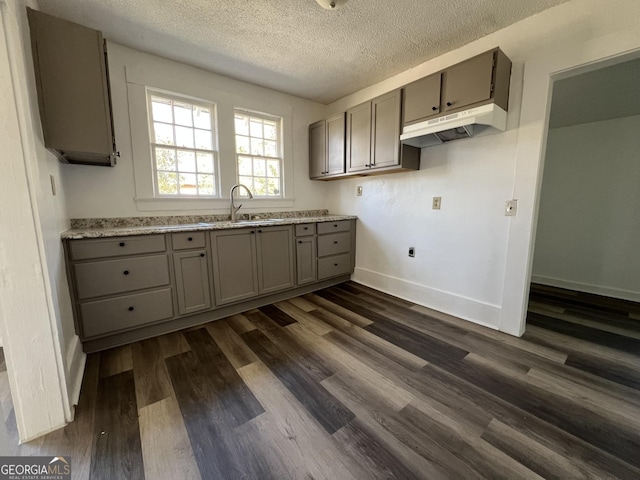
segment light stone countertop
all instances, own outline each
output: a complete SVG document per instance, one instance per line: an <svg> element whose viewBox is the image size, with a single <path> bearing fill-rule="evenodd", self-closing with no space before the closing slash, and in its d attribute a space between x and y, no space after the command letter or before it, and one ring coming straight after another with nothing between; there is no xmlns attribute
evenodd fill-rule
<svg viewBox="0 0 640 480"><path fill-rule="evenodd" d="M242 228L259 227L335 221L357 219L354 215L323 215L314 217L297 217L278 219L243 220L238 222L224 221L172 225L138 226L91 228L79 228L67 230L60 235L63 240L93 238L101 238L168 233L180 232L221 230Z"/></svg>

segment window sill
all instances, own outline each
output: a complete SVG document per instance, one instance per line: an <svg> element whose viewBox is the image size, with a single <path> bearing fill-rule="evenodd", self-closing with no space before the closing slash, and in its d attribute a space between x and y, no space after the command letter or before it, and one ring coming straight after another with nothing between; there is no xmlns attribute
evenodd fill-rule
<svg viewBox="0 0 640 480"><path fill-rule="evenodd" d="M218 210L222 213L228 213L230 199L218 198L210 198L206 199L198 198L167 198L145 197L134 197L138 211L206 211L209 213ZM238 197L235 200L236 205L243 204L243 211L262 211L268 208L294 208L294 198L269 199L257 198L251 199Z"/></svg>

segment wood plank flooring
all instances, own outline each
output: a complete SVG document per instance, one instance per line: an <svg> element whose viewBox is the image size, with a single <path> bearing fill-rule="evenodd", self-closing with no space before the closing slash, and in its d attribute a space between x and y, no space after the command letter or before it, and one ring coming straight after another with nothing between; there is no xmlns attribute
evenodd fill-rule
<svg viewBox="0 0 640 480"><path fill-rule="evenodd" d="M639 304L533 285L526 334L518 339L390 296L351 282L197 327L89 356L76 420L70 426L2 454L71 456L76 478L187 479L299 479L570 478L640 478L640 308ZM15 435L15 418L6 414L4 435Z"/></svg>

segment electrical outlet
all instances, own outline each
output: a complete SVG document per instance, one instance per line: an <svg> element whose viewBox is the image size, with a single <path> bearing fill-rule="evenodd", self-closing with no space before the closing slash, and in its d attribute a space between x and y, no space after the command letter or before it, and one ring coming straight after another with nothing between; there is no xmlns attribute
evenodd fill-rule
<svg viewBox="0 0 640 480"><path fill-rule="evenodd" d="M433 197L432 208L432 209L436 210L440 210L441 208L441 197Z"/></svg>
<svg viewBox="0 0 640 480"><path fill-rule="evenodd" d="M505 202L505 216L515 216L517 213L517 199L513 199L515 200L510 200Z"/></svg>
<svg viewBox="0 0 640 480"><path fill-rule="evenodd" d="M361 186L357 186L356 193L357 196L362 196L363 194L363 187Z"/></svg>
<svg viewBox="0 0 640 480"><path fill-rule="evenodd" d="M415 257L415 247L409 247L408 254L409 257Z"/></svg>

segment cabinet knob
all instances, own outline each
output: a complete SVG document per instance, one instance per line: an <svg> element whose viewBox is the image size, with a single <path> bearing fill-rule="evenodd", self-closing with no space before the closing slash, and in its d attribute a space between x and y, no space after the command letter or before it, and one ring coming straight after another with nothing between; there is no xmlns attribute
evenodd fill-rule
<svg viewBox="0 0 640 480"><path fill-rule="evenodd" d="M338 266L338 263L334 263L334 266Z"/></svg>
<svg viewBox="0 0 640 480"><path fill-rule="evenodd" d="M128 270L124 270L126 271L123 271L124 276L125 275L129 275L129 271Z"/></svg>
<svg viewBox="0 0 640 480"><path fill-rule="evenodd" d="M453 105L453 102L447 102L446 105L450 107L451 106Z"/></svg>
<svg viewBox="0 0 640 480"><path fill-rule="evenodd" d="M202 253L201 252L200 257L205 257L205 255L206 254Z"/></svg>
<svg viewBox="0 0 640 480"><path fill-rule="evenodd" d="M254 234L255 234L255 231L253 230L249 233Z"/></svg>
<svg viewBox="0 0 640 480"><path fill-rule="evenodd" d="M305 227L302 229L307 230L308 230L308 227Z"/></svg>
<svg viewBox="0 0 640 480"><path fill-rule="evenodd" d="M298 243L300 244L304 243L300 240L298 240Z"/></svg>
<svg viewBox="0 0 640 480"><path fill-rule="evenodd" d="M438 110L439 109L435 106L433 106L432 109L434 111Z"/></svg>
<svg viewBox="0 0 640 480"><path fill-rule="evenodd" d="M367 167L370 167L370 164L366 164L363 166Z"/></svg>
<svg viewBox="0 0 640 480"><path fill-rule="evenodd" d="M258 230L258 233L262 233L262 230Z"/></svg>
<svg viewBox="0 0 640 480"><path fill-rule="evenodd" d="M134 311L134 307L133 306L129 306L131 307L128 307L128 311Z"/></svg>
<svg viewBox="0 0 640 480"><path fill-rule="evenodd" d="M335 241L332 243L337 244L338 244L338 241Z"/></svg>
<svg viewBox="0 0 640 480"><path fill-rule="evenodd" d="M336 224L333 225L335 229L336 228L339 226Z"/></svg>
<svg viewBox="0 0 640 480"><path fill-rule="evenodd" d="M192 237L188 237L188 241L193 241L193 238Z"/></svg>
<svg viewBox="0 0 640 480"><path fill-rule="evenodd" d="M119 245L120 247L124 247L125 246L125 242L120 242Z"/></svg>

